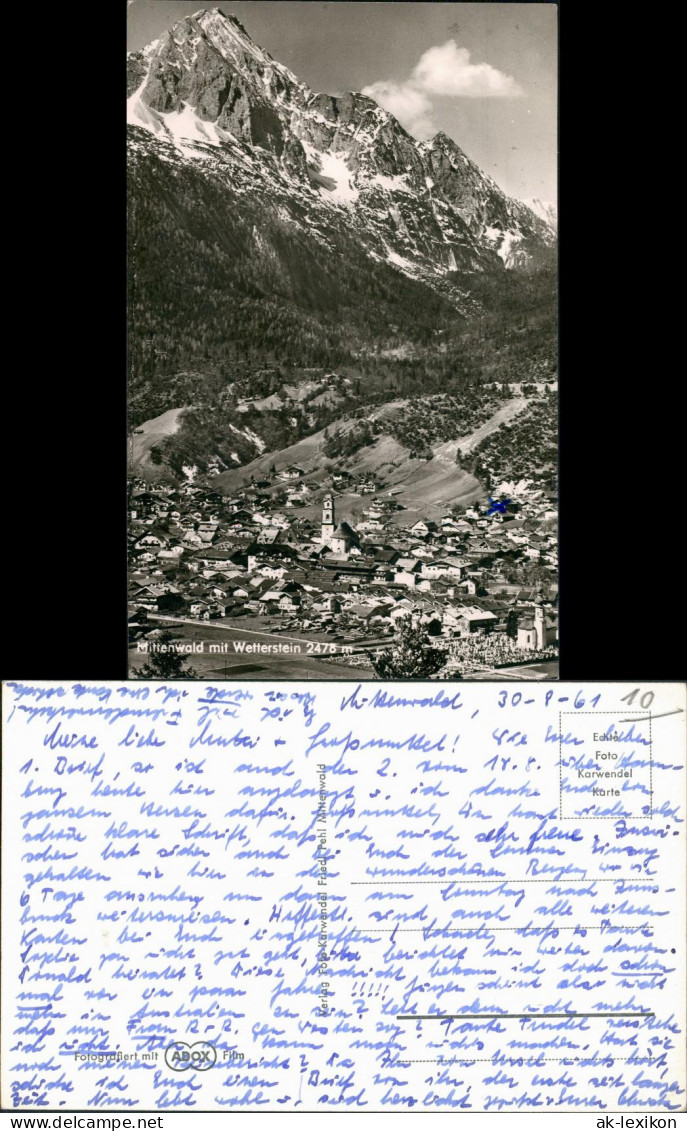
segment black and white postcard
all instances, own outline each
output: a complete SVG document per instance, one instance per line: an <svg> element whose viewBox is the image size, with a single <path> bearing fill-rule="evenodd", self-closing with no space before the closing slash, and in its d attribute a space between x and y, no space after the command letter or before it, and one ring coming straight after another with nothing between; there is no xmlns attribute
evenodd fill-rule
<svg viewBox="0 0 687 1131"><path fill-rule="evenodd" d="M557 440L557 7L550 3L242 3L198 10L194 3L130 0L128 9L129 371L128 375L129 671L134 678L421 679L556 679L558 674Z"/></svg>

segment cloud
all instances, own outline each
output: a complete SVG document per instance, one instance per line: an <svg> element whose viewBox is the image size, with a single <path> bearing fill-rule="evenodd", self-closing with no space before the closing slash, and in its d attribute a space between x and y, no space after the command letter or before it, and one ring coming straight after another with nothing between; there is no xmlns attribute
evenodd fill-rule
<svg viewBox="0 0 687 1131"><path fill-rule="evenodd" d="M453 38L443 44L431 47L424 52L409 78L403 82L378 81L363 88L362 93L371 97L396 117L413 135L425 139L437 131L433 118L433 104L430 96L479 98L492 97L516 97L525 93L513 77L502 72L487 63L471 63L469 49L459 46Z"/></svg>
<svg viewBox="0 0 687 1131"><path fill-rule="evenodd" d="M431 94L459 97L510 97L522 95L523 91L513 77L503 73L487 63L474 64L470 62L470 51L458 45L452 38L442 45L431 47L422 55L409 81L417 88Z"/></svg>
<svg viewBox="0 0 687 1131"><path fill-rule="evenodd" d="M409 83L401 84L392 82L380 81L363 88L362 93L372 98L392 114L415 136L425 138L436 132L436 128L431 116L432 106L431 101L423 91Z"/></svg>

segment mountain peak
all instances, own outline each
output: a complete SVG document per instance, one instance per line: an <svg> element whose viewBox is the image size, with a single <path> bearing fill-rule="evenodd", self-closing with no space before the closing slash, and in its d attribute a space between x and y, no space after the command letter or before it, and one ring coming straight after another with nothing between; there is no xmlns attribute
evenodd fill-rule
<svg viewBox="0 0 687 1131"><path fill-rule="evenodd" d="M227 15L217 6L210 9L201 9L191 17L203 27L209 24L211 25L224 26L227 24L233 25L240 33L244 37L252 43L254 43L250 35L242 23L235 15L231 14Z"/></svg>
<svg viewBox="0 0 687 1131"><path fill-rule="evenodd" d="M234 64L245 63L250 59L254 63L265 65L276 66L296 82L296 76L292 76L288 69L275 62L270 54L255 41L238 18L232 14L227 15L218 6L211 9L201 9L191 18L215 50L226 59L231 59Z"/></svg>
<svg viewBox="0 0 687 1131"><path fill-rule="evenodd" d="M443 131L438 131L431 139L428 144L430 148L436 148L447 149L457 153L463 156L463 152L453 138L452 138Z"/></svg>
<svg viewBox="0 0 687 1131"><path fill-rule="evenodd" d="M217 6L211 9L203 8L198 10L192 14L191 18L197 20L204 16L210 16L214 14L218 15L224 19L229 18L235 19L235 17L226 17L219 7Z"/></svg>

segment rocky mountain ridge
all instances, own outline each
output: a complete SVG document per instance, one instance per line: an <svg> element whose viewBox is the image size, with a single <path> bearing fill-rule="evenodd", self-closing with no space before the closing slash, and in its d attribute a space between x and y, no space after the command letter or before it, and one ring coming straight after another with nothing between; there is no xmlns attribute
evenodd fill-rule
<svg viewBox="0 0 687 1131"><path fill-rule="evenodd" d="M528 266L556 242L551 217L509 197L443 132L425 143L414 139L392 115L366 96L352 92L335 95L315 93L253 41L237 18L205 8L182 20L141 51L128 55L127 70L132 173L152 158L179 171L186 167L226 186L234 200L264 198L266 208L284 224L332 248L332 233L348 232L372 261L384 263L451 296L461 308L470 309L469 295L454 286L450 274ZM256 247L269 257L271 250L258 222L252 224Z"/></svg>

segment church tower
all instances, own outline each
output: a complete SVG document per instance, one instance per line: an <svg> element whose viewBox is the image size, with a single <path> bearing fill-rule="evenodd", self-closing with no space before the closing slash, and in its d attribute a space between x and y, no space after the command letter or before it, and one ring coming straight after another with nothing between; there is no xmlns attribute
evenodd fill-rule
<svg viewBox="0 0 687 1131"><path fill-rule="evenodd" d="M333 498L331 494L327 494L323 501L321 531L321 542L325 545L329 544L335 529L334 506Z"/></svg>
<svg viewBox="0 0 687 1131"><path fill-rule="evenodd" d="M546 646L546 637L545 616L543 607L537 603L534 608L535 645L537 649L544 649Z"/></svg>

